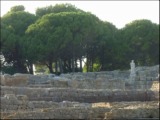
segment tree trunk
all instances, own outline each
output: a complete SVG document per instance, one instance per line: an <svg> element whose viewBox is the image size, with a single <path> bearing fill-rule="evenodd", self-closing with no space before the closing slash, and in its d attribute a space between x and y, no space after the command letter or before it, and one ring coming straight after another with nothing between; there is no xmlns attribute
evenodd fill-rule
<svg viewBox="0 0 160 120"><path fill-rule="evenodd" d="M82 58L80 58L80 72L82 72Z"/></svg>
<svg viewBox="0 0 160 120"><path fill-rule="evenodd" d="M91 64L91 72L93 72L93 59L92 57Z"/></svg>
<svg viewBox="0 0 160 120"><path fill-rule="evenodd" d="M76 58L74 62L75 64L75 72L77 72L78 68L77 60Z"/></svg>
<svg viewBox="0 0 160 120"><path fill-rule="evenodd" d="M72 72L72 68L71 61L73 60L69 59L68 62L69 66L68 64L69 68L69 72Z"/></svg>
<svg viewBox="0 0 160 120"><path fill-rule="evenodd" d="M74 61L74 57L72 60L72 72L75 72L75 68Z"/></svg>
<svg viewBox="0 0 160 120"><path fill-rule="evenodd" d="M52 62L50 60L48 66L50 73L53 73L52 64Z"/></svg>
<svg viewBox="0 0 160 120"><path fill-rule="evenodd" d="M63 70L61 58L59 61L60 73L63 73Z"/></svg>
<svg viewBox="0 0 160 120"><path fill-rule="evenodd" d="M33 64L31 62L29 65L29 73L32 74L33 74Z"/></svg>
<svg viewBox="0 0 160 120"><path fill-rule="evenodd" d="M57 75L58 69L57 61L56 59L55 66L55 72Z"/></svg>
<svg viewBox="0 0 160 120"><path fill-rule="evenodd" d="M63 69L63 70L65 74L68 70L67 62L68 61L64 60Z"/></svg>
<svg viewBox="0 0 160 120"><path fill-rule="evenodd" d="M28 68L28 72L31 74L33 74L33 64L30 62L25 63L28 65L26 67Z"/></svg>
<svg viewBox="0 0 160 120"><path fill-rule="evenodd" d="M15 67L17 71L17 72L22 73L27 73L27 71L26 67L22 61L18 60L17 61L15 64Z"/></svg>
<svg viewBox="0 0 160 120"><path fill-rule="evenodd" d="M101 60L101 71L104 71L104 48L102 49Z"/></svg>
<svg viewBox="0 0 160 120"><path fill-rule="evenodd" d="M87 66L87 72L89 72L89 58L87 56L87 63L86 68Z"/></svg>

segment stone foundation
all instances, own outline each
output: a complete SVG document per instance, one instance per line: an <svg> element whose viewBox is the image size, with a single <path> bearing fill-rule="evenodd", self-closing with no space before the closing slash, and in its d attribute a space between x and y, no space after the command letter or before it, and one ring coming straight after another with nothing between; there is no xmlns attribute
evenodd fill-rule
<svg viewBox="0 0 160 120"><path fill-rule="evenodd" d="M40 100L51 101L60 102L64 100L70 101L87 102L91 103L94 102L103 102L122 101L146 101L159 100L159 91L157 90L119 90L101 89L79 89L61 88L37 88L19 87L3 87L2 85L1 90L1 96L3 96L6 94L23 95L27 95L29 100L32 101L42 101Z"/></svg>
<svg viewBox="0 0 160 120"><path fill-rule="evenodd" d="M120 102L90 103L84 103L72 102L66 101L58 103L56 102L48 102L42 101L36 102L38 101L27 102L27 100L25 105L22 100L18 102L20 103L15 105L19 105L19 107L14 107L16 106L12 104L8 104L8 106L3 106L1 109L1 118L4 119L65 119L115 119L132 119L130 118L136 119L140 117L141 118L159 118L159 110L158 105L159 107L159 103L158 101L146 102L138 102L140 101L132 102Z"/></svg>
<svg viewBox="0 0 160 120"><path fill-rule="evenodd" d="M60 76L48 75L36 75L36 76L28 74L16 74L12 76L7 74L1 75L1 79L0 83L1 87L1 108L0 106L1 114L1 119L143 119L159 119L159 78L157 77L159 73L159 65L151 67L137 67L135 80L129 79L130 71L117 71L119 70L102 72L61 74Z"/></svg>

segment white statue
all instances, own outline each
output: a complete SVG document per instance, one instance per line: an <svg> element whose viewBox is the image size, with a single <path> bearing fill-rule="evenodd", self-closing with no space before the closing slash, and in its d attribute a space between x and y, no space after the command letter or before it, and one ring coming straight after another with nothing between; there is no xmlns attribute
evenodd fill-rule
<svg viewBox="0 0 160 120"><path fill-rule="evenodd" d="M135 64L133 59L130 64L131 68L131 74L135 74Z"/></svg>
<svg viewBox="0 0 160 120"><path fill-rule="evenodd" d="M136 74L135 71L135 64L133 59L130 64L131 68L130 77L131 79L135 79Z"/></svg>

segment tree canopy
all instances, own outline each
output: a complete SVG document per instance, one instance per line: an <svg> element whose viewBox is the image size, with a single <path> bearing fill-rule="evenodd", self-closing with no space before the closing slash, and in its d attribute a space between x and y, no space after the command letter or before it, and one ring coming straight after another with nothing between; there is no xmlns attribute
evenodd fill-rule
<svg viewBox="0 0 160 120"><path fill-rule="evenodd" d="M25 7L23 5L20 5L12 7L10 11L12 12L23 11L25 10Z"/></svg>
<svg viewBox="0 0 160 120"><path fill-rule="evenodd" d="M43 62L49 66L49 68L53 68L51 66L53 62L58 62L56 61L62 60L64 65L60 65L66 70L71 72L71 68L74 73L75 69L76 59L82 59L82 56L85 56L84 49L85 44L87 44L88 35L89 36L94 36L90 34L92 34L96 35L96 27L97 29L96 23L99 19L89 13L75 12L61 12L59 13L54 13L48 14L44 16L35 23L28 27L26 33L31 36L30 43L28 47L29 49L27 50L31 50L33 49L29 48L30 44L34 44L37 43L37 44L34 48L37 54L38 53L36 58L42 62ZM72 62L72 65L66 65L68 61L68 64ZM52 70L49 71L53 72Z"/></svg>
<svg viewBox="0 0 160 120"><path fill-rule="evenodd" d="M142 19L143 20L137 20L133 21L125 26L124 28L120 30L121 32L122 38L121 36L121 41L123 45L123 48L127 49L123 51L125 51L125 56L124 56L126 59L128 61L132 59L134 59L137 63L139 65L151 65L158 64L159 62L159 57L158 59L159 53L159 25L152 23L151 21Z"/></svg>
<svg viewBox="0 0 160 120"><path fill-rule="evenodd" d="M57 4L54 6L51 5L46 7L41 8L37 8L36 11L36 16L38 16L42 17L42 16L50 13L54 13L67 12L81 12L83 11L77 8L71 4L65 3L67 4Z"/></svg>
<svg viewBox="0 0 160 120"><path fill-rule="evenodd" d="M54 6L49 6L37 9L35 15L30 13L26 12L24 6L21 5L12 7L8 13L1 17L1 51L5 58L5 62L13 64L14 72L28 72L33 73L32 64L46 65L48 68L50 73L56 73L79 72L83 72L84 69L88 72L97 71L102 71L118 69L125 69L129 68L129 64L132 59L136 62L137 65L152 65L159 64L159 25L151 22L152 21L144 19L140 20L135 20L127 24L123 29L117 29L116 26L109 22L101 20L93 14L79 9L74 6L70 4L58 4ZM84 68L82 65L83 61L85 64Z"/></svg>
<svg viewBox="0 0 160 120"><path fill-rule="evenodd" d="M36 16L27 12L19 10L19 5L18 7L14 6L16 7L11 8L11 11L4 15L1 19L1 25L2 23L1 30L1 43L2 47L1 50L5 58L6 62L11 63L13 63L13 66L15 66L17 72L26 72L24 62L24 58L23 60L24 53L22 52L22 48L24 41L25 36L25 32L28 26L36 20ZM20 10L22 7L23 6L20 6Z"/></svg>

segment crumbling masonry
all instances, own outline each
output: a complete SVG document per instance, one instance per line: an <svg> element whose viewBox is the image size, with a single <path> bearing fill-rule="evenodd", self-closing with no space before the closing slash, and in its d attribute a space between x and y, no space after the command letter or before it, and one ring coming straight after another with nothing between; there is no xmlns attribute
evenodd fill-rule
<svg viewBox="0 0 160 120"><path fill-rule="evenodd" d="M1 104L0 108L1 112L1 119L102 119L143 118L159 118L159 76L158 78L159 70L159 65L149 67L135 67L135 73L136 75L134 80L130 80L130 70L122 71L117 70L113 71L80 73L61 74L60 76L56 76L51 74L47 75L14 74L13 76L7 74L1 75L1 79L0 83L1 87Z"/></svg>

